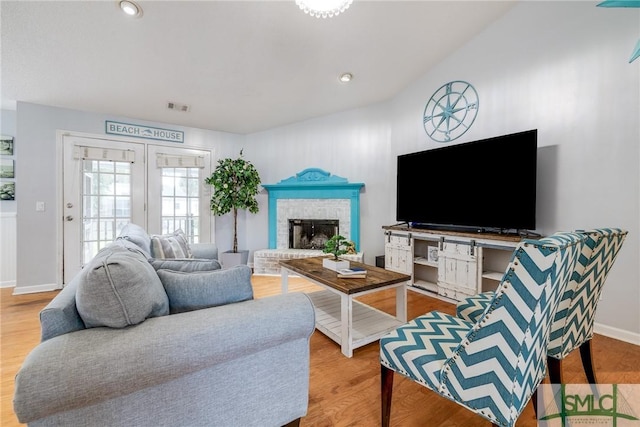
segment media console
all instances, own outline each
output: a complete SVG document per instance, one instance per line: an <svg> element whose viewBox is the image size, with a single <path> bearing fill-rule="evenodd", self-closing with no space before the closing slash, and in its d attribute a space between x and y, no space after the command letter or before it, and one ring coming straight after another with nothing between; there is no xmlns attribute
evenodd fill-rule
<svg viewBox="0 0 640 427"><path fill-rule="evenodd" d="M383 227L385 240L385 269L407 274L412 277L407 289L449 301L458 301L481 292L495 289L500 281L511 258L514 249L525 236L513 234L485 233L422 229L396 225Z"/></svg>

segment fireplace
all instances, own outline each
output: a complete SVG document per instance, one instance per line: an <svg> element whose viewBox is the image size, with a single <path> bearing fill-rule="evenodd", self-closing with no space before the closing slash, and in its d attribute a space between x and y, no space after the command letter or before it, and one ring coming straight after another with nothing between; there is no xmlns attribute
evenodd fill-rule
<svg viewBox="0 0 640 427"><path fill-rule="evenodd" d="M332 237L338 233L339 227L339 220L325 219L288 219L289 243L289 249L315 249L320 250L324 249L326 242Z"/></svg>
<svg viewBox="0 0 640 427"><path fill-rule="evenodd" d="M337 221L337 231L329 236L337 233L354 242L357 249L360 244L360 193L363 183L350 183L346 179L317 168L308 168L289 178L283 180L276 184L261 184L269 192L269 249L278 249L287 250L291 248L289 225L291 220L316 220L324 218Z"/></svg>
<svg viewBox="0 0 640 427"><path fill-rule="evenodd" d="M319 256L327 240L336 234L343 236L360 248L360 192L364 183L350 183L346 179L317 168L309 168L275 184L261 184L269 194L268 206L269 242L268 249L254 251L254 274L281 274L280 260L298 258ZM343 254L346 259L356 262L364 262L364 253L360 250L355 254Z"/></svg>

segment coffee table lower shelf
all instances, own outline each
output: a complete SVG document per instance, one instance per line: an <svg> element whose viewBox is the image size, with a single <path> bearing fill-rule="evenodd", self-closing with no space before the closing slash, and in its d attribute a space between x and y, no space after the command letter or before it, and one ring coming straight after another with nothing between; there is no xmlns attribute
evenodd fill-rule
<svg viewBox="0 0 640 427"><path fill-rule="evenodd" d="M403 324L400 320L389 314L356 300L352 300L352 314L351 341L350 350L357 348L375 341ZM314 305L316 316L316 328L335 342L342 345L341 296L331 291L316 291L308 294Z"/></svg>

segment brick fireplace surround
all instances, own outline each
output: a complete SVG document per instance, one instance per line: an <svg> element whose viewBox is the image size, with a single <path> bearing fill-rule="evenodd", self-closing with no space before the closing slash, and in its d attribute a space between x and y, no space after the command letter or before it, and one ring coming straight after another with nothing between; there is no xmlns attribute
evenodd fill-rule
<svg viewBox="0 0 640 427"><path fill-rule="evenodd" d="M269 211L269 248L254 251L254 274L280 274L279 261L283 259L318 256L323 254L321 250L289 249L289 219L334 219L339 221L339 233L347 239L353 241L358 249L360 245L360 189L365 185L361 183L349 183L346 179L317 168L309 168L298 173L294 176L283 180L276 184L262 185L269 193L268 207ZM342 257L363 263L363 252L352 255L346 255Z"/></svg>

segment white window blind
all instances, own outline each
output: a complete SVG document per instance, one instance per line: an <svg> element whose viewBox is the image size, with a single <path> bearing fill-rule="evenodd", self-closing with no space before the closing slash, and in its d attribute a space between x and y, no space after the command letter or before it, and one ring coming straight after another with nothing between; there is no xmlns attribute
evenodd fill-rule
<svg viewBox="0 0 640 427"><path fill-rule="evenodd" d="M204 156L175 155L161 153L157 153L157 168L204 168Z"/></svg>
<svg viewBox="0 0 640 427"><path fill-rule="evenodd" d="M120 149L104 148L81 146L74 146L74 158L77 159L89 160L106 161L122 162L135 163L135 152L132 150L124 150Z"/></svg>

